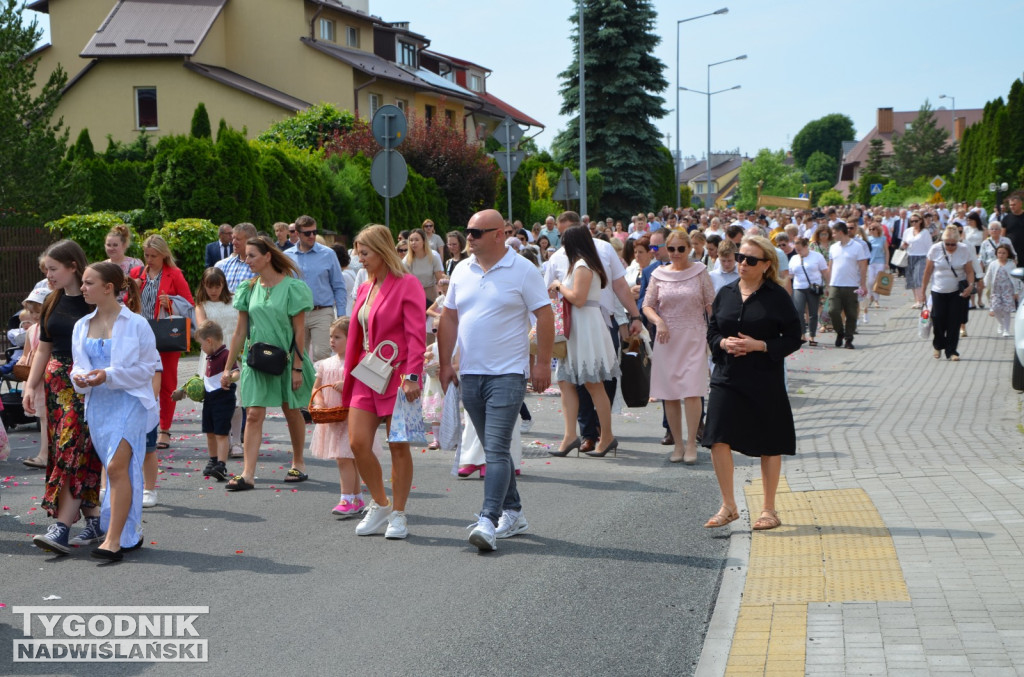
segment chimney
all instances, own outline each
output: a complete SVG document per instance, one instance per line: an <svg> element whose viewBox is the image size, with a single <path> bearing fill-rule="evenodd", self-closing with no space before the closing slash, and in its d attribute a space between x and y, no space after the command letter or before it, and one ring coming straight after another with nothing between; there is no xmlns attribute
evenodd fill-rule
<svg viewBox="0 0 1024 677"><path fill-rule="evenodd" d="M890 106L889 108L877 108L877 121L876 126L879 134L891 134L894 130L894 125L893 110Z"/></svg>
<svg viewBox="0 0 1024 677"><path fill-rule="evenodd" d="M957 117L954 119L953 138L954 142L959 142L962 138L965 129L966 119L965 117Z"/></svg>

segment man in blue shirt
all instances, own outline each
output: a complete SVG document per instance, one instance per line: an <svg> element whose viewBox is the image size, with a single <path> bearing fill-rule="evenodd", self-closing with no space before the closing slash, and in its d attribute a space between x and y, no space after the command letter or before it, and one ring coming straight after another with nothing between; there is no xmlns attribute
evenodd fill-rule
<svg viewBox="0 0 1024 677"><path fill-rule="evenodd" d="M337 255L332 249L315 241L318 230L316 221L308 215L302 215L295 222L299 238L297 246L282 252L295 262L302 273L303 279L312 291L314 308L306 313L305 326L305 344L312 360L317 361L330 356L330 326L334 319L345 314L347 303L346 287Z"/></svg>
<svg viewBox="0 0 1024 677"><path fill-rule="evenodd" d="M234 293L241 282L256 277L245 261L245 252L246 242L257 235L256 227L252 223L243 222L235 226L232 230L232 241L234 253L230 256L219 261L214 265L224 272L227 282L227 287L230 292Z"/></svg>

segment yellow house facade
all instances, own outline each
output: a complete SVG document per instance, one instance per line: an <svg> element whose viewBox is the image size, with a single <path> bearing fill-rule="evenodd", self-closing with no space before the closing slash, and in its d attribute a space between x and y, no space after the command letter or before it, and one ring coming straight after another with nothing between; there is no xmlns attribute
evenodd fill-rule
<svg viewBox="0 0 1024 677"><path fill-rule="evenodd" d="M203 102L215 126L219 118L254 137L274 123L319 102L328 102L368 119L381 105L394 104L411 114L465 129L468 142L482 141L507 114L528 127L541 124L483 91L480 66L427 52L430 42L403 23L390 23L370 14L365 0L344 4L338 0L36 0L27 8L49 14L51 43L35 50L40 84L59 64L70 76L57 112L74 137L86 127L94 141L110 136L117 141L130 141L142 131L157 136L188 133L196 104Z"/></svg>

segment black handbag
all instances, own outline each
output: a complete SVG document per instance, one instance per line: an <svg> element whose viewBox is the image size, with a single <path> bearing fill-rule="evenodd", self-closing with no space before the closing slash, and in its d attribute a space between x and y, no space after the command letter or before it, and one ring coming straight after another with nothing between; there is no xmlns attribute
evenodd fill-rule
<svg viewBox="0 0 1024 677"><path fill-rule="evenodd" d="M295 338L293 333L290 350L286 351L278 346L269 343L261 342L250 343L246 360L246 365L257 371L276 376L282 375L288 365L290 352L296 350ZM247 342L250 337L251 315L247 319Z"/></svg>
<svg viewBox="0 0 1024 677"><path fill-rule="evenodd" d="M186 352L190 351L191 323L190 318L181 316L170 316L168 317L148 320L155 337L157 352ZM170 302L168 300L168 316L173 312Z"/></svg>
<svg viewBox="0 0 1024 677"><path fill-rule="evenodd" d="M649 401L650 393L651 359L645 342L637 336L622 346L620 353L620 380L623 399L627 407L634 408L646 407Z"/></svg>
<svg viewBox="0 0 1024 677"><path fill-rule="evenodd" d="M803 257L801 257L801 268L802 268L809 285L808 290L812 295L819 296L823 293L823 285L816 283L811 283L804 264Z"/></svg>

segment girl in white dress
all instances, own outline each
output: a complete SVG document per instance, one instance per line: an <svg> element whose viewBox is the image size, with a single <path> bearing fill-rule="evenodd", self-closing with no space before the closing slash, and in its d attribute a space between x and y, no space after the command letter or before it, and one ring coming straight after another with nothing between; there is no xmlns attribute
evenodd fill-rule
<svg viewBox="0 0 1024 677"><path fill-rule="evenodd" d="M360 478L349 442L347 421L315 424L310 450L314 458L335 459L339 468L341 495L339 502L331 512L344 520L364 511L365 505L360 486ZM325 407L338 407L341 403L341 393L344 376L344 361L349 323L349 317L336 318L330 328L330 345L333 355L315 363L314 400ZM380 442L374 437L373 451L379 459L383 452ZM317 393L317 387L329 385Z"/></svg>
<svg viewBox="0 0 1024 677"><path fill-rule="evenodd" d="M210 267L205 270L199 285L194 294L195 302L196 327L206 320L211 320L220 325L225 337L233 336L238 319L238 311L232 304L232 293L229 291L225 275L220 268ZM236 406L232 419L229 440L230 449L229 456L239 459L242 455L241 443L243 418L241 408ZM199 374L206 374L206 355L200 350Z"/></svg>
<svg viewBox="0 0 1024 677"><path fill-rule="evenodd" d="M609 451L616 452L618 443L613 434L611 420L611 404L602 382L619 376L619 370L607 322L599 301L602 287L610 284L588 228L584 226L575 226L565 231L562 241L569 263L569 272L564 279L551 284L550 291L557 292L571 304L571 326L567 342L567 358L558 360L556 376L561 393L564 428L563 439L557 452L548 452L553 455L564 456L574 448L578 451L582 441L576 435L577 415L579 403L575 385L583 385L590 395L599 418L600 432L597 448L587 455L602 457Z"/></svg>

